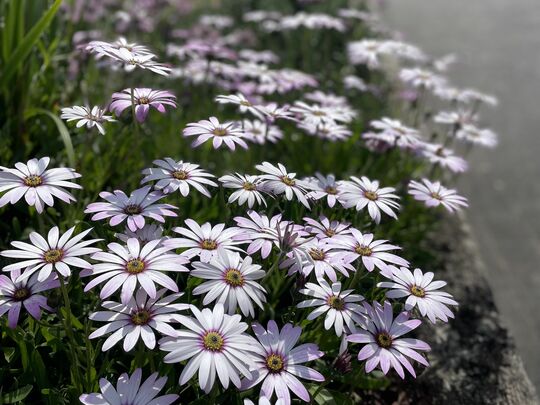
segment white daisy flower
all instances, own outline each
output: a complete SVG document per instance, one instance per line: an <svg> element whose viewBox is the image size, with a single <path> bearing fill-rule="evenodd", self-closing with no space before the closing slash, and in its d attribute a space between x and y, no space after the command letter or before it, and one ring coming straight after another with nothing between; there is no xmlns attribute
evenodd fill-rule
<svg viewBox="0 0 540 405"><path fill-rule="evenodd" d="M268 142L275 143L279 140L283 138L283 133L279 127L275 125L271 125L267 123L263 122L259 120L243 120L243 127L246 139L259 144L265 144L268 140Z"/></svg>
<svg viewBox="0 0 540 405"><path fill-rule="evenodd" d="M74 106L70 107L62 108L60 118L64 119L68 122L77 121L76 127L79 128L85 125L87 128L91 128L95 126L102 135L105 135L105 130L102 124L105 122L115 122L116 120L109 115L105 115L106 110L99 107L98 105L91 108L87 106Z"/></svg>
<svg viewBox="0 0 540 405"><path fill-rule="evenodd" d="M152 163L159 167L143 169L142 173L146 176L142 179L141 184L157 180L154 186L154 188L168 194L179 190L182 196L186 197L189 193L191 185L198 191L210 199L211 195L206 186L216 187L218 184L211 180L215 176L199 168L199 165L185 162L181 160L177 162L169 157L156 160Z"/></svg>
<svg viewBox="0 0 540 405"><path fill-rule="evenodd" d="M305 185L302 181L295 179L296 173L288 173L286 168L279 162L277 167L268 162L264 162L256 167L258 170L266 174L260 176L265 182L264 188L276 195L285 194L285 198L290 201L296 196L296 197L305 207L310 208L309 204L306 198L307 191Z"/></svg>
<svg viewBox="0 0 540 405"><path fill-rule="evenodd" d="M236 190L228 197L228 203L231 204L237 200L239 206L247 203L248 207L252 209L255 204L266 206L266 202L262 193L262 189L263 181L258 176L248 175L244 175L237 173L233 175L226 175L219 178L219 180L222 184L223 187Z"/></svg>
<svg viewBox="0 0 540 405"><path fill-rule="evenodd" d="M50 157L44 157L38 160L34 158L30 160L25 164L21 162L15 164L15 168L9 168L0 166L0 192L4 193L0 199L0 208L9 203L14 204L18 202L23 196L28 205L35 206L38 213L42 213L45 206L53 206L55 197L69 204L71 201L76 201L72 194L63 188L74 188L81 189L81 186L69 181L82 176L70 168L59 168L47 169L50 161Z"/></svg>
<svg viewBox="0 0 540 405"><path fill-rule="evenodd" d="M241 321L241 315L226 315L222 304L216 304L213 310L205 308L201 311L193 305L190 307L195 318L179 315L180 322L188 329L177 330L177 338L164 338L159 341L160 349L168 353L164 358L164 363L177 363L189 359L180 376L179 381L180 386L186 384L198 370L198 384L207 395L212 389L216 380L216 375L224 389L228 389L230 381L239 389L241 385L240 375L252 379L251 369L255 369L254 354L262 351L261 347L255 339L245 333L248 325Z"/></svg>
<svg viewBox="0 0 540 405"><path fill-rule="evenodd" d="M463 207L468 207L467 199L457 194L456 190L449 189L441 185L440 181L432 182L427 179L422 179L421 182L411 180L409 184L409 194L419 201L423 201L426 206L431 207L435 207L441 205L447 209L451 213L458 211Z"/></svg>
<svg viewBox="0 0 540 405"><path fill-rule="evenodd" d="M133 238L138 239L142 246L149 242L155 240L164 240L168 237L163 237L163 227L159 225L155 224L146 224L143 228L132 231L127 226L123 233L115 233L115 236L123 242L126 243L128 239Z"/></svg>
<svg viewBox="0 0 540 405"><path fill-rule="evenodd" d="M354 176L350 176L352 181L343 181L343 187L339 199L342 204L345 208L355 207L358 212L367 206L370 217L378 224L381 220L381 211L393 218L397 220L397 216L394 210L399 210L400 204L394 200L399 200L400 197L394 194L396 188L390 187L380 188L378 181L370 181L365 175L360 179Z"/></svg>
<svg viewBox="0 0 540 405"><path fill-rule="evenodd" d="M444 168L446 168L455 173L460 173L468 170L468 164L466 160L458 156L456 156L453 150L446 148L442 145L438 144L434 144L424 143L420 151L420 155L424 157L433 164L437 164Z"/></svg>
<svg viewBox="0 0 540 405"><path fill-rule="evenodd" d="M145 70L149 70L163 76L167 76L171 73L171 68L161 63L152 60L157 56L150 53L142 53L130 51L124 47L120 48L105 47L101 49L100 53L109 57L123 64L124 64L124 69L129 72L134 70L137 67Z"/></svg>
<svg viewBox="0 0 540 405"><path fill-rule="evenodd" d="M304 179L308 189L313 190L308 193L306 197L318 200L325 198L328 206L332 209L337 201L338 196L340 193L342 184L340 181L336 181L335 176L331 174L326 176L316 172L315 178Z"/></svg>
<svg viewBox="0 0 540 405"><path fill-rule="evenodd" d="M385 294L389 298L400 298L407 297L405 304L405 309L409 311L417 307L422 316L427 316L432 323L436 323L437 319L448 322L449 318L454 318L454 315L447 305L458 305L451 294L438 290L448 284L443 281L433 281L434 275L432 272L423 273L419 268L414 269L414 274L408 268L404 267L398 268L394 266L388 266L386 270L381 273L392 281L378 283L378 287L391 289Z"/></svg>
<svg viewBox="0 0 540 405"><path fill-rule="evenodd" d="M352 294L353 290L347 290L341 291L341 282L334 282L331 286L325 279L318 279L318 285L313 283L307 283L300 293L314 297L315 298L300 302L296 307L303 308L317 307L307 316L306 320L313 320L326 313L324 324L325 329L329 330L333 325L337 336L341 336L343 333L348 334L353 333L357 330L355 324L364 324L365 318L363 307L357 303L365 299L362 295Z"/></svg>
<svg viewBox="0 0 540 405"><path fill-rule="evenodd" d="M447 79L430 71L418 68L406 68L401 70L399 74L399 78L405 83L407 83L416 88L420 88L425 89L432 90L438 87L445 86L447 82Z"/></svg>
<svg viewBox="0 0 540 405"><path fill-rule="evenodd" d="M461 127L456 133L455 135L457 139L465 140L467 142L471 144L475 144L491 148L495 147L498 143L497 134L489 129L480 129L473 125L467 124Z"/></svg>
<svg viewBox="0 0 540 405"><path fill-rule="evenodd" d="M265 295L266 291L260 284L255 281L264 277L266 273L260 266L252 263L251 256L246 256L243 260L238 253L219 249L217 254L209 263L197 262L192 263L193 269L189 275L199 278L210 280L196 287L193 291L194 295L206 294L203 300L203 305L207 306L214 301L224 305L225 311L230 315L234 314L239 306L243 315L254 317L255 313L252 301L256 303L261 309L266 301Z"/></svg>
<svg viewBox="0 0 540 405"><path fill-rule="evenodd" d="M220 123L216 117L211 117L207 120L202 120L195 123L189 123L183 131L183 135L186 137L191 136L197 136L197 138L192 144L193 147L197 147L208 140L212 138L212 144L214 149L218 149L224 143L230 150L234 151L236 148L235 144L237 144L243 148L248 150L248 146L244 140L245 135L241 127L240 127L234 122L230 122Z"/></svg>
<svg viewBox="0 0 540 405"><path fill-rule="evenodd" d="M261 120L265 118L263 114L259 109L259 107L251 102L241 93L236 94L226 95L218 95L215 99L216 102L220 104L233 104L239 106L239 112L244 113L249 112Z"/></svg>
<svg viewBox="0 0 540 405"><path fill-rule="evenodd" d="M334 220L330 221L326 216L322 215L319 217L319 221L308 217L304 217L303 219L306 224L304 227L305 231L319 239L331 239L339 235L346 235L351 233L350 226L351 228L351 224Z"/></svg>
<svg viewBox="0 0 540 405"><path fill-rule="evenodd" d="M112 333L103 344L102 351L107 351L123 339L123 348L126 352L132 350L140 337L148 349L154 349L156 345L155 330L166 336L176 336L176 331L169 323L179 321L177 312L188 309L189 304L173 303L184 294L178 293L163 297L166 289L158 290L155 298L149 298L144 288L139 288L135 296L131 297L127 304L107 300L100 305L108 311L100 311L90 314L89 319L95 321L108 322L89 335L90 340L107 334Z"/></svg>
<svg viewBox="0 0 540 405"><path fill-rule="evenodd" d="M31 232L29 236L31 244L23 242L15 241L10 244L18 250L5 250L0 253L1 256L19 259L21 261L3 267L2 271L12 271L27 268L18 278L17 281L26 279L39 270L38 279L39 283L45 280L50 276L51 272L56 271L64 277L69 277L71 274L71 266L83 269L91 269L93 265L80 257L99 252L101 249L89 246L101 240L101 239L82 240L93 228L88 229L72 237L75 227L68 229L64 234L60 235L58 227L52 227L49 232L46 239L36 232Z"/></svg>

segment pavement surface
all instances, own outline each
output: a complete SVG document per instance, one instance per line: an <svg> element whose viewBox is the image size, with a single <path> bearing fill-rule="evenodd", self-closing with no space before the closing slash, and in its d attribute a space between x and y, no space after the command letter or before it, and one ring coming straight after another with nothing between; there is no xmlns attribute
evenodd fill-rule
<svg viewBox="0 0 540 405"><path fill-rule="evenodd" d="M406 40L417 44L430 54L438 57L452 52L458 56L459 62L453 66L449 75L456 86L474 87L497 96L501 104L494 110L484 109L481 118L500 135L500 144L496 150L475 150L469 158L471 170L459 180L458 189L471 200L468 216L487 268L488 279L494 291L496 303L505 323L513 334L529 375L538 392L540 392L540 4L539 0L388 0L383 14L386 24L403 33Z"/></svg>

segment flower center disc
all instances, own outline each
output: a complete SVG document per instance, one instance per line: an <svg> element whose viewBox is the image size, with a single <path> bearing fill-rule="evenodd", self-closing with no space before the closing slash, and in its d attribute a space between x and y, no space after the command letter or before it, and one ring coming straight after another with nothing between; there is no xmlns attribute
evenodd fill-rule
<svg viewBox="0 0 540 405"><path fill-rule="evenodd" d="M410 291L413 295L417 297L424 298L426 294L425 295L425 290L421 287L414 285L410 287Z"/></svg>
<svg viewBox="0 0 540 405"><path fill-rule="evenodd" d="M332 308L337 310L340 311L344 310L345 306L345 302L344 299L338 296L330 296L327 300L327 304Z"/></svg>
<svg viewBox="0 0 540 405"><path fill-rule="evenodd" d="M29 187L36 187L41 185L43 181L42 177L38 175L31 175L26 177L25 177L24 181L23 179L25 185Z"/></svg>
<svg viewBox="0 0 540 405"><path fill-rule="evenodd" d="M386 332L382 332L377 335L376 340L378 345L383 348L388 348L392 346L392 340L391 336L387 333Z"/></svg>
<svg viewBox="0 0 540 405"><path fill-rule="evenodd" d="M218 333L216 332L208 332L203 338L203 343L204 347L206 350L215 351L220 351L222 348L224 344L224 340L222 336Z"/></svg>
<svg viewBox="0 0 540 405"><path fill-rule="evenodd" d="M355 248L355 252L360 255L363 256L371 256L372 252L373 253L371 249L369 247L361 245L357 245Z"/></svg>
<svg viewBox="0 0 540 405"><path fill-rule="evenodd" d="M241 100L240 105L244 106L248 106L249 107L253 105L248 101L242 101Z"/></svg>
<svg viewBox="0 0 540 405"><path fill-rule="evenodd" d="M313 115L318 116L320 117L328 115L323 111L319 110L315 110L317 111L313 111Z"/></svg>
<svg viewBox="0 0 540 405"><path fill-rule="evenodd" d="M55 263L61 260L63 256L63 251L58 249L53 249L46 251L44 254L44 260L48 263Z"/></svg>
<svg viewBox="0 0 540 405"><path fill-rule="evenodd" d="M442 197L440 196L441 195L435 192L432 192L431 194L430 192L430 196L435 199L440 200L442 200Z"/></svg>
<svg viewBox="0 0 540 405"><path fill-rule="evenodd" d="M326 193L331 195L335 195L337 194L337 190L336 188L331 186L327 186L325 189L325 191Z"/></svg>
<svg viewBox="0 0 540 405"><path fill-rule="evenodd" d="M28 298L31 294L30 290L27 288L25 286L14 291L13 295L13 299L16 301L23 301Z"/></svg>
<svg viewBox="0 0 540 405"><path fill-rule="evenodd" d="M148 323L151 317L149 312L147 310L141 309L131 315L131 321L136 325L144 325Z"/></svg>
<svg viewBox="0 0 540 405"><path fill-rule="evenodd" d="M224 136L228 134L228 131L226 129L219 127L220 128L216 128L211 132L216 136Z"/></svg>
<svg viewBox="0 0 540 405"><path fill-rule="evenodd" d="M186 171L182 170L176 170L172 172L172 176L176 179L181 180L186 180L188 177L188 175Z"/></svg>
<svg viewBox="0 0 540 405"><path fill-rule="evenodd" d="M281 179L282 182L288 186L294 186L295 184L295 180L287 176L282 176Z"/></svg>
<svg viewBox="0 0 540 405"><path fill-rule="evenodd" d="M149 99L146 97L140 97L138 100L138 104L149 104Z"/></svg>
<svg viewBox="0 0 540 405"><path fill-rule="evenodd" d="M136 215L141 213L142 212L142 208L139 205L133 204L129 205L128 205L124 208L124 212L129 215Z"/></svg>
<svg viewBox="0 0 540 405"><path fill-rule="evenodd" d="M244 278L240 271L236 269L228 269L225 274L225 279L226 283L233 287L238 287L243 286L244 282Z"/></svg>
<svg viewBox="0 0 540 405"><path fill-rule="evenodd" d="M366 198L372 201L376 201L378 198L378 197L377 193L370 191L365 191L364 194L365 198Z"/></svg>
<svg viewBox="0 0 540 405"><path fill-rule="evenodd" d="M210 239L206 239L202 241L200 245L202 249L207 250L213 250L217 249L217 242L213 240Z"/></svg>
<svg viewBox="0 0 540 405"><path fill-rule="evenodd" d="M269 371L273 373L279 373L284 367L284 363L283 359L280 355L274 354L270 354L266 359L266 365Z"/></svg>
<svg viewBox="0 0 540 405"><path fill-rule="evenodd" d="M336 235L336 232L332 229L328 229L324 232L326 236L331 237Z"/></svg>
<svg viewBox="0 0 540 405"><path fill-rule="evenodd" d="M243 189L249 191L254 191L256 190L256 186L253 183L249 182L244 182L242 186Z"/></svg>
<svg viewBox="0 0 540 405"><path fill-rule="evenodd" d="M131 274L138 274L144 271L145 269L145 265L143 261L138 259L132 259L127 262L126 267L127 272Z"/></svg>
<svg viewBox="0 0 540 405"><path fill-rule="evenodd" d="M309 252L310 255L313 260L315 260L320 261L325 259L325 253L323 250L319 249L310 249Z"/></svg>

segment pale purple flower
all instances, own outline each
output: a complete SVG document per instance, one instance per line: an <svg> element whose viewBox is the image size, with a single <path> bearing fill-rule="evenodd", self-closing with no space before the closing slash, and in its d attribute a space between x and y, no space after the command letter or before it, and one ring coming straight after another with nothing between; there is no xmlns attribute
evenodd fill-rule
<svg viewBox="0 0 540 405"><path fill-rule="evenodd" d="M188 248L183 253L184 256L191 258L198 255L202 262L208 263L214 257L216 257L219 248L231 251L243 251L237 245L241 243L233 239L240 231L236 228L225 228L225 224L221 223L213 226L208 222L200 225L192 219L186 219L185 222L188 228L182 227L173 228L174 232L179 234L184 237L178 238L171 238L164 242L164 245L174 249L181 248Z"/></svg>
<svg viewBox="0 0 540 405"><path fill-rule="evenodd" d="M166 384L167 377L158 377L157 371L149 376L141 385L142 375L142 370L138 367L130 377L124 372L118 379L116 390L108 380L101 378L99 382L101 393L82 394L79 399L83 405L123 405L127 404L148 405L171 405L180 397L175 394L170 394L156 397Z"/></svg>
<svg viewBox="0 0 540 405"><path fill-rule="evenodd" d="M469 101L469 102L478 103L484 103L494 107L498 105L498 100L495 96L488 94L486 94L474 89L465 89L466 96Z"/></svg>
<svg viewBox="0 0 540 405"><path fill-rule="evenodd" d="M151 106L161 113L166 113L165 105L176 109L176 98L170 91L156 90L148 88L135 88L131 89L127 88L121 92L113 93L112 97L112 101L109 107L109 110L114 112L118 117L125 109L130 108L134 105L135 112L135 116L138 122L144 122L150 110Z"/></svg>
<svg viewBox="0 0 540 405"><path fill-rule="evenodd" d="M392 146L397 146L401 148L414 148L418 146L421 141L420 132L416 129L405 126L400 121L385 117L380 120L375 120L370 122L371 126L381 131L381 134L365 134L362 138L367 139L371 138L383 140Z"/></svg>
<svg viewBox="0 0 540 405"><path fill-rule="evenodd" d="M189 123L183 131L183 136L197 136L197 138L192 144L193 147L197 147L211 138L214 149L220 148L223 142L230 150L235 151L235 143L247 150L248 146L244 140L245 135L241 127L233 122L220 123L216 117L211 117L207 120L202 120L196 123Z"/></svg>
<svg viewBox="0 0 540 405"><path fill-rule="evenodd" d="M270 103L263 106L258 106L258 109L265 114L266 117L272 122L278 119L294 120L294 113L290 111L290 105L285 105L281 106L276 103Z"/></svg>
<svg viewBox="0 0 540 405"><path fill-rule="evenodd" d="M309 178L304 181L310 191L306 197L311 198L315 200L326 199L327 205L332 209L337 202L337 198L341 191L342 182L336 181L335 176L332 174L325 176L319 173L315 173L316 178Z"/></svg>
<svg viewBox="0 0 540 405"><path fill-rule="evenodd" d="M339 107L333 106L327 106L315 104L311 105L301 101L296 101L290 111L298 114L304 122L316 125L326 123L342 122L346 123L351 122L355 115L354 111L350 110L346 107L340 106Z"/></svg>
<svg viewBox="0 0 540 405"><path fill-rule="evenodd" d="M243 127L246 139L259 144L264 144L268 141L274 143L283 138L283 133L279 127L275 125L271 125L267 123L257 120L243 120Z"/></svg>
<svg viewBox="0 0 540 405"><path fill-rule="evenodd" d="M223 187L235 190L228 198L228 203L231 204L236 201L239 205L247 204L249 208L253 208L255 204L267 206L266 201L262 193L263 189L262 190L263 181L258 176L248 175L244 175L237 173L233 175L232 174L223 176L219 178L219 182L221 182Z"/></svg>
<svg viewBox="0 0 540 405"><path fill-rule="evenodd" d="M104 122L116 122L112 117L113 116L105 115L106 110L99 107L98 105L91 108L87 106L74 106L70 107L62 108L60 118L66 120L67 122L78 121L75 127L79 128L85 125L87 128L91 128L95 126L102 135L106 134L103 125Z"/></svg>
<svg viewBox="0 0 540 405"><path fill-rule="evenodd" d="M304 98L310 101L324 106L343 107L348 107L349 105L346 97L337 95L332 93L327 93L317 90L304 94Z"/></svg>
<svg viewBox="0 0 540 405"><path fill-rule="evenodd" d="M265 295L266 291L256 280L262 279L266 273L259 265L252 263L252 259L249 255L242 259L239 253L219 249L217 255L211 259L209 263L197 262L192 263L191 276L208 280L193 289L193 295L206 294L203 300L203 305L207 306L212 302L223 304L226 312L231 315L235 313L238 307L244 316L255 316L254 302L262 309L266 300Z"/></svg>
<svg viewBox="0 0 540 405"><path fill-rule="evenodd" d="M119 37L116 41L111 43L103 41L92 41L87 44L85 48L86 51L91 53L104 54L103 50L108 48L119 49L123 48L130 52L143 55L146 54L152 54L150 50L146 46L133 43L128 43L125 37Z"/></svg>
<svg viewBox="0 0 540 405"><path fill-rule="evenodd" d="M133 238L138 239L142 246L149 242L155 240L160 240L162 241L168 238L163 236L163 227L159 225L155 224L147 224L142 228L132 232L127 226L124 232L126 233L115 233L115 236L123 242L126 243L128 239Z"/></svg>
<svg viewBox="0 0 540 405"><path fill-rule="evenodd" d="M145 217L150 218L162 223L166 222L164 216L178 216L173 210L178 208L169 204L155 203L166 196L160 192L150 192L151 188L149 185L132 192L129 197L122 190L116 190L112 193L104 191L99 194L106 202L91 203L85 209L84 213L94 213L91 219L94 221L110 218L109 223L110 226L115 226L126 220L128 228L133 231L143 228L146 224Z"/></svg>
<svg viewBox="0 0 540 405"><path fill-rule="evenodd" d="M158 167L144 169L142 173L146 176L141 180L141 184L157 180L154 186L155 189L160 190L165 194L172 193L179 190L182 196L186 197L189 193L191 185L198 191L210 199L211 195L206 186L216 187L218 184L211 180L214 176L202 169L198 165L186 162L181 160L177 162L171 158L167 158L155 160L152 163Z"/></svg>
<svg viewBox="0 0 540 405"><path fill-rule="evenodd" d="M409 84L413 87L417 88L421 88L430 90L446 85L447 79L430 71L419 68L406 68L401 70L399 74L399 78L405 83Z"/></svg>
<svg viewBox="0 0 540 405"><path fill-rule="evenodd" d="M298 377L309 380L319 382L324 381L324 376L315 370L302 364L317 359L324 355L314 343L306 343L295 347L303 329L287 323L280 331L275 321L269 320L266 331L259 323L251 325L264 350L255 358L255 367L252 371L253 377L242 381L242 390L251 388L262 382L260 395L270 399L275 391L278 400L282 400L285 405L291 405L290 390L299 398L306 402L310 402L310 395Z"/></svg>
<svg viewBox="0 0 540 405"><path fill-rule="evenodd" d="M241 386L240 375L249 378L253 377L250 371L254 366L254 352L261 352L261 347L255 339L245 333L248 325L241 321L241 315L226 315L222 304L216 304L213 310L205 308L201 311L193 305L189 306L195 318L179 315L180 322L188 329L177 330L177 337L164 338L159 341L160 350L168 352L163 359L164 363L178 363L189 359L180 376L179 381L180 386L186 384L198 370L198 383L202 390L208 394L216 383L216 374L223 388L227 389L231 381L237 388Z"/></svg>
<svg viewBox="0 0 540 405"><path fill-rule="evenodd" d="M34 273L39 271L37 279L40 283L48 278L53 271L56 271L64 277L68 277L72 274L70 266L85 269L91 269L92 265L81 257L100 251L101 249L89 246L101 240L101 239L82 240L93 228L88 229L72 237L75 227L72 227L60 236L58 227L53 227L49 231L46 239L36 232L31 232L29 236L31 244L18 241L11 242L11 245L18 250L5 250L0 253L1 256L19 259L17 263L11 264L3 267L2 271L12 271L27 268L17 281L30 277Z"/></svg>
<svg viewBox="0 0 540 405"><path fill-rule="evenodd" d="M395 264L401 266L409 266L408 261L396 255L388 252L394 250L401 250L399 246L389 244L387 240L374 240L374 235L369 233L363 234L358 230L354 228L350 228L350 235L337 235L328 242L331 244L340 247L348 251L348 254L354 256L353 260L361 258L362 262L366 269L370 272L376 267L381 270L385 270L388 264Z"/></svg>
<svg viewBox="0 0 540 405"><path fill-rule="evenodd" d="M101 47L99 53L99 54L106 55L114 60L123 64L126 71L131 72L137 67L145 70L149 70L163 76L167 76L170 74L171 68L163 64L157 62L153 59L157 56L151 53L142 53L135 51L131 51L123 47L118 49L111 47Z"/></svg>
<svg viewBox="0 0 540 405"><path fill-rule="evenodd" d="M364 305L367 315L367 324L366 330L360 330L346 338L350 342L364 344L358 355L360 361L366 360L365 369L368 374L379 366L385 375L393 367L401 378L405 378L404 367L412 376L417 377L410 359L414 360L427 367L429 363L418 351L430 351L430 346L421 340L401 337L421 325L421 321L416 319L409 320L409 312L403 312L394 319L391 304L386 300L383 307L379 302L374 302L372 306L366 303Z"/></svg>
<svg viewBox="0 0 540 405"><path fill-rule="evenodd" d="M457 131L455 135L457 139L463 140L471 144L475 144L491 148L495 147L498 143L497 134L489 129L481 129L469 124L465 124Z"/></svg>
<svg viewBox="0 0 540 405"><path fill-rule="evenodd" d="M303 122L298 124L298 128L304 130L307 134L319 137L319 138L328 140L332 141L336 141L348 139L352 135L352 131L346 126L338 124L334 122L329 121L317 124L309 122Z"/></svg>
<svg viewBox="0 0 540 405"><path fill-rule="evenodd" d="M352 181L343 181L342 191L339 198L340 201L345 208L355 207L356 210L359 211L367 207L370 217L378 224L381 220L381 211L393 218L397 220L397 216L394 210L399 210L400 206L397 201L400 197L394 194L396 188L390 187L385 187L381 188L378 181L370 181L365 175L360 179L354 176L350 176Z"/></svg>
<svg viewBox="0 0 540 405"><path fill-rule="evenodd" d="M353 290L341 290L342 286L340 282L334 282L331 286L326 280L318 278L318 284L308 283L298 292L315 298L300 302L297 306L299 308L306 308L317 307L305 318L308 320L313 320L326 313L324 324L325 329L329 330L333 325L337 336L344 334L355 333L357 328L355 324L363 324L365 319L364 312L364 308L357 303L365 299L362 295L352 294Z"/></svg>
<svg viewBox="0 0 540 405"><path fill-rule="evenodd" d="M156 298L149 298L144 288L139 288L135 295L125 304L113 301L105 301L100 305L108 311L98 311L89 315L89 319L95 321L108 322L89 335L90 340L111 333L102 346L102 351L107 351L123 339L123 348L126 352L132 350L140 338L148 349L153 350L156 345L155 331L167 336L176 336L176 331L169 323L179 322L178 312L189 308L189 304L173 303L184 294L178 293L162 297L167 289L160 289L156 294Z"/></svg>
<svg viewBox="0 0 540 405"><path fill-rule="evenodd" d="M303 27L310 29L333 29L342 32L346 29L344 22L339 18L323 13L314 13L298 12L294 14L283 16L280 20L280 24L279 26L281 30L288 30Z"/></svg>
<svg viewBox="0 0 540 405"><path fill-rule="evenodd" d="M468 110L463 109L459 109L455 111L442 111L436 114L433 119L436 123L451 125L459 127L463 126L468 124L473 125L478 121L478 116L472 112Z"/></svg>
<svg viewBox="0 0 540 405"><path fill-rule="evenodd" d="M274 245L279 248L279 236L285 232L285 228L291 223L288 221L282 221L282 215L278 214L270 218L251 210L246 213L249 218L243 217L235 217L234 219L237 225L238 233L234 236L234 240L244 243L249 243L247 250L248 256L260 251L262 259L268 258Z"/></svg>
<svg viewBox="0 0 540 405"><path fill-rule="evenodd" d="M47 305L47 298L39 293L59 287L60 283L55 274L50 275L44 281L38 281L36 273L28 277L20 277L21 273L21 269L17 269L10 272L10 278L5 275L0 275L0 316L3 316L7 311L8 315L8 326L13 329L17 326L21 309L24 308L31 316L37 320L41 319L41 308L50 311L54 310Z"/></svg>
<svg viewBox="0 0 540 405"><path fill-rule="evenodd" d="M448 292L437 291L448 283L441 281L433 281L434 275L432 272L423 273L420 269L416 268L413 273L409 269L404 267L398 268L394 266L388 266L387 270L383 271L382 274L391 280L383 282L377 284L378 287L391 289L385 293L388 298L400 298L407 297L405 304L405 310L409 311L417 307L421 315L428 318L432 323L436 323L437 319L448 322L449 318L454 318L454 315L447 305L452 305L457 306L458 304Z"/></svg>
<svg viewBox="0 0 540 405"><path fill-rule="evenodd" d="M446 208L446 210L452 213L458 211L463 207L468 207L467 199L457 194L456 190L446 188L438 181L432 182L427 179L422 179L421 182L411 180L409 184L409 194L413 196L415 200L423 201L426 206L431 207L436 207L440 205Z"/></svg>
<svg viewBox="0 0 540 405"><path fill-rule="evenodd" d="M331 239L339 235L347 235L351 233L350 226L352 226L348 223L340 222L336 220L331 221L323 215L319 216L319 221L308 217L303 217L305 224L304 230L319 239Z"/></svg>
<svg viewBox="0 0 540 405"><path fill-rule="evenodd" d="M30 160L25 164L21 162L16 163L14 168L9 168L0 166L0 192L4 193L0 199L0 208L9 203L14 204L18 202L23 196L28 205L35 206L38 213L42 213L46 205L53 207L55 197L69 204L73 201L76 201L72 194L63 188L72 188L81 189L81 186L70 181L71 180L82 176L70 168L59 168L47 169L50 161L50 157L44 157L38 160L34 158Z"/></svg>
<svg viewBox="0 0 540 405"><path fill-rule="evenodd" d="M354 89L360 91L367 91L368 87L366 83L360 77L352 75L348 75L343 78L343 83L345 88L350 89Z"/></svg>
<svg viewBox="0 0 540 405"><path fill-rule="evenodd" d="M306 198L307 191L304 183L296 178L296 173L288 173L286 168L281 163L277 163L277 167L268 162L264 162L256 166L257 169L266 174L264 174L259 177L265 181L264 187L274 194L276 195L285 194L285 198L290 201L295 197L307 208L310 208L309 204Z"/></svg>
<svg viewBox="0 0 540 405"><path fill-rule="evenodd" d="M255 105L250 101L241 93L226 95L218 95L215 99L216 102L220 104L233 104L239 106L239 110L242 114L248 112L260 119L263 119L263 113L259 110L259 106Z"/></svg>
<svg viewBox="0 0 540 405"><path fill-rule="evenodd" d="M426 144L428 143L422 145L420 152L420 154L432 163L440 165L442 168L446 168L455 173L460 173L468 170L468 165L467 161L460 157L455 155L451 149L446 148L439 144Z"/></svg>
<svg viewBox="0 0 540 405"><path fill-rule="evenodd" d="M86 286L84 292L88 291L97 285L106 281L100 293L100 299L105 299L121 288L121 303L127 304L135 292L137 285L141 286L152 299L157 297L156 283L176 293L180 291L172 278L163 273L168 271L177 272L185 272L189 270L183 265L189 263L188 259L181 255L170 253L171 247L166 246L159 240L150 241L142 247L140 242L135 238L129 238L125 247L115 242L108 244L109 252L97 252L91 258L102 263L94 264L92 269L84 271L80 276L95 276Z"/></svg>

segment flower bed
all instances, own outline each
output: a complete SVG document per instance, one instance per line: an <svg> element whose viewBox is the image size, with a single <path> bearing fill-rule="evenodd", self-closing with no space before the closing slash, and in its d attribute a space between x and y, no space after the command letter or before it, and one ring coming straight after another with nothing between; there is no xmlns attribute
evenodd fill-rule
<svg viewBox="0 0 540 405"><path fill-rule="evenodd" d="M6 4L0 84L2 88L0 194L3 269L0 284L2 402L36 403L232 403L350 402L401 395L417 400L429 366L450 343L436 344L433 357L431 335L452 327L458 303L447 289L442 269L450 260L429 235L440 228L442 211L454 213L467 206L467 200L449 186L468 167L465 157L474 145L493 147L497 136L479 125L478 111L497 100L476 90L454 88L444 76L452 58L432 59L415 46L398 40L366 7L347 8L347 2L272 2L273 10L260 10L249 1L221 2L209 11L204 1L155 1L143 2L98 2L90 7L81 2L61 8L58 0L47 9L36 2L26 8L23 1ZM24 23L34 26L24 35Z"/></svg>

